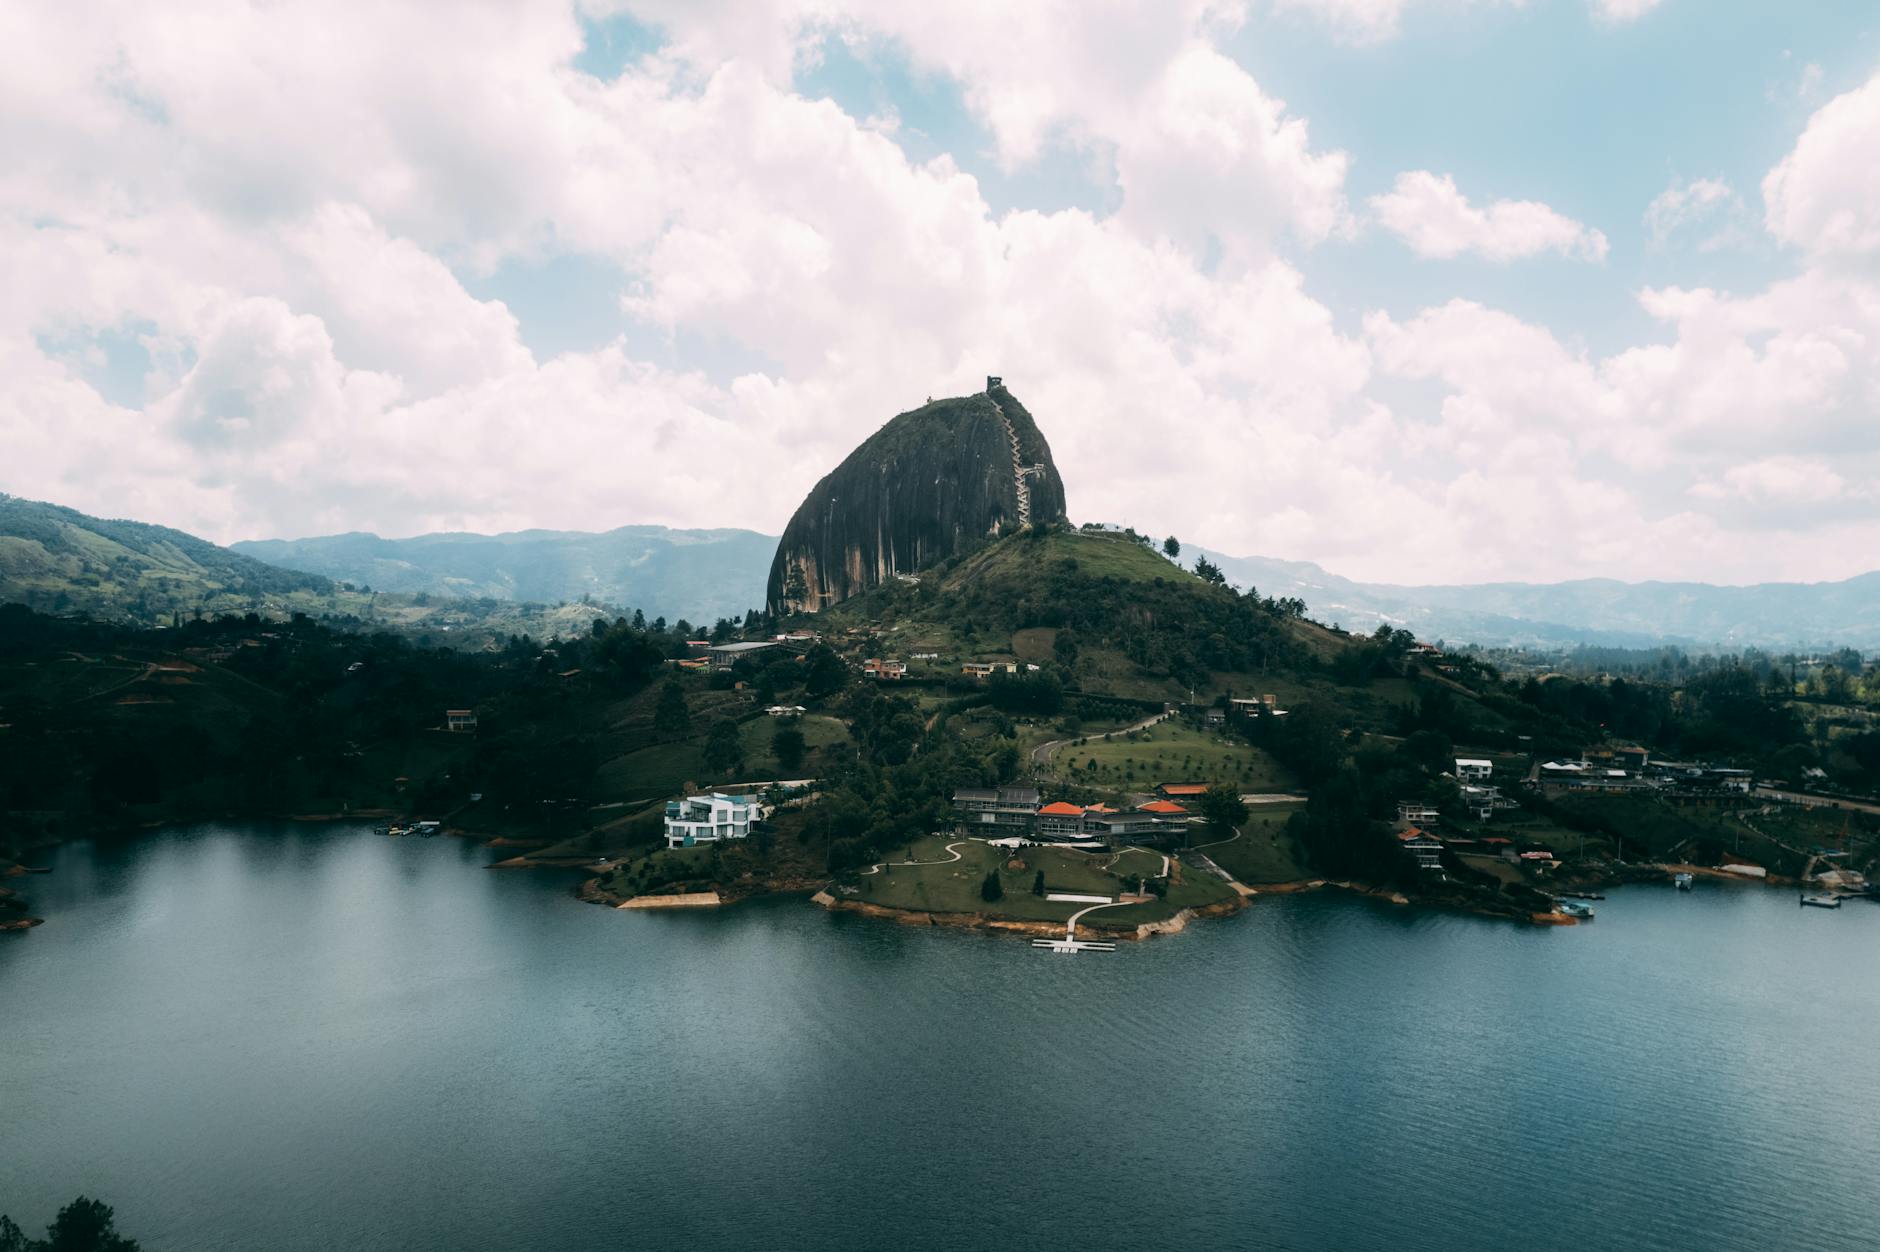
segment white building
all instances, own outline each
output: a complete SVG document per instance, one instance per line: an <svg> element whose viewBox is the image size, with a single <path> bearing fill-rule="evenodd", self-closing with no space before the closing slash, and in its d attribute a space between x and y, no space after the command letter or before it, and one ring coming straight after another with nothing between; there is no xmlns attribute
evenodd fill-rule
<svg viewBox="0 0 1880 1252"><path fill-rule="evenodd" d="M669 848L688 847L696 844L749 837L753 823L767 815L759 796L712 793L668 802L664 822Z"/></svg>
<svg viewBox="0 0 1880 1252"><path fill-rule="evenodd" d="M1478 758L1455 758L1455 776L1459 782L1486 782L1492 777L1493 765L1490 760Z"/></svg>

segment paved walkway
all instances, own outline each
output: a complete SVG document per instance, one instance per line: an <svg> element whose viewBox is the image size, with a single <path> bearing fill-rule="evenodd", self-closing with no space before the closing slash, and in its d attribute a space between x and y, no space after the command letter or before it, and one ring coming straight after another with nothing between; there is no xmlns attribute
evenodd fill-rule
<svg viewBox="0 0 1880 1252"><path fill-rule="evenodd" d="M1114 908L1137 904L1141 902L1137 900L1121 900L1109 903L1093 905L1075 913L1067 920L1066 940L1074 940L1077 922L1088 913L1106 908Z"/></svg>
<svg viewBox="0 0 1880 1252"><path fill-rule="evenodd" d="M971 840L950 843L946 849L950 855L945 858L929 861L915 861L911 860L889 863L877 863L861 871L861 875L868 875L880 872L884 865L915 866L946 864L959 861L964 858L958 849Z"/></svg>

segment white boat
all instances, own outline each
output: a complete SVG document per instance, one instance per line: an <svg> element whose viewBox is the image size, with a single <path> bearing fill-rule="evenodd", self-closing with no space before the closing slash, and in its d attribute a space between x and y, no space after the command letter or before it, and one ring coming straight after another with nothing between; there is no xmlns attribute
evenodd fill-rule
<svg viewBox="0 0 1880 1252"><path fill-rule="evenodd" d="M1681 891L1688 891L1693 889L1694 877L1690 872L1679 872L1674 875L1673 881L1677 889Z"/></svg>

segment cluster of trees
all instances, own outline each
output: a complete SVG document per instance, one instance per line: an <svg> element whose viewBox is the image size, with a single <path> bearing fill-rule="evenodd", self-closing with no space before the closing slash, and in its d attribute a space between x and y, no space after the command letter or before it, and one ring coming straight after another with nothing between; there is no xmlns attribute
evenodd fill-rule
<svg viewBox="0 0 1880 1252"><path fill-rule="evenodd" d="M47 1229L45 1239L32 1239L8 1216L0 1213L0 1252L139 1252L140 1243L117 1233L112 1206L81 1196L59 1211Z"/></svg>

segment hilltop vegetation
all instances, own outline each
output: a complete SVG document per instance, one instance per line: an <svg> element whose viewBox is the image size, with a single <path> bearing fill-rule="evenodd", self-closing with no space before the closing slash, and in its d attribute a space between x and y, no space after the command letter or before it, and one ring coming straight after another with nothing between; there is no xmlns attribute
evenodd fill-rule
<svg viewBox="0 0 1880 1252"><path fill-rule="evenodd" d="M330 596L336 588L328 578L277 568L174 529L130 521L98 519L60 506L0 495L0 598L53 613L73 609L152 620L179 611L234 609L258 600Z"/></svg>

